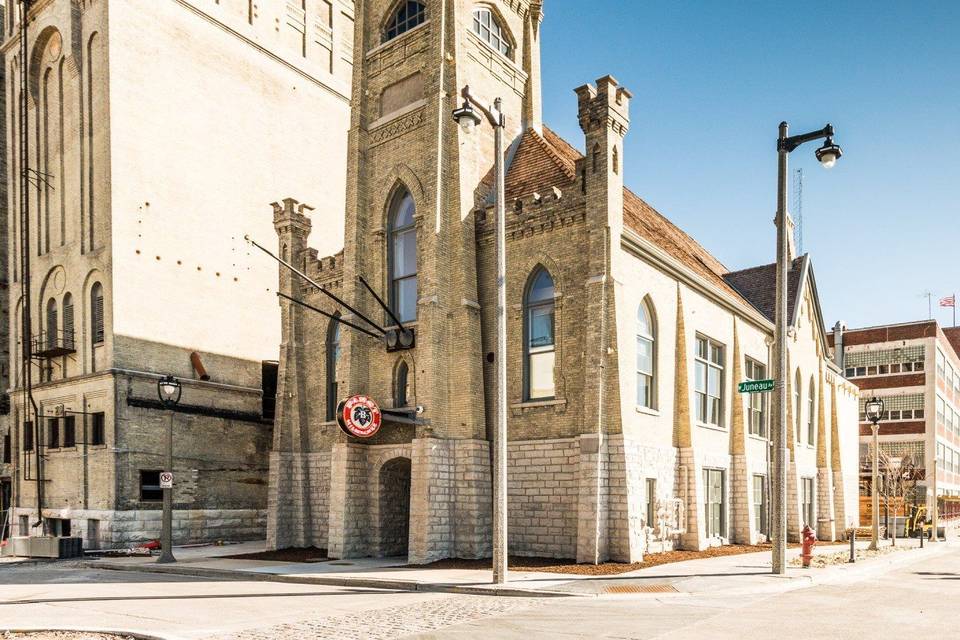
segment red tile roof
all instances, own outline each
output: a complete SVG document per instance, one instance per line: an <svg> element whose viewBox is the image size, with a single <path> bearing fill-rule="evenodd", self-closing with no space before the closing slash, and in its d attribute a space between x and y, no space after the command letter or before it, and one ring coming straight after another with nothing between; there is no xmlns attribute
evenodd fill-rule
<svg viewBox="0 0 960 640"><path fill-rule="evenodd" d="M525 131L506 175L506 192L508 201L527 196L536 191L542 193L555 186L563 190L578 188L575 163L584 157L579 151L545 126L542 136L532 129ZM698 243L630 190L624 188L624 225L638 235L654 244L717 288L749 304L753 303L723 278L729 273L727 268ZM775 282L771 279L768 286L773 287Z"/></svg>

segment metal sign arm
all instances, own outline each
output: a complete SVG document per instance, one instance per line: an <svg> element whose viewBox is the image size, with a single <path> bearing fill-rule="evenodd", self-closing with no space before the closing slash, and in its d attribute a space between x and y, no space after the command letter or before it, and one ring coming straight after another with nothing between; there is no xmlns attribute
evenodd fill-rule
<svg viewBox="0 0 960 640"><path fill-rule="evenodd" d="M375 333L339 317L324 311L316 307L287 295L277 291L277 296L281 297L289 301L318 313L372 337L379 340L381 337Z"/></svg>
<svg viewBox="0 0 960 640"><path fill-rule="evenodd" d="M316 288L321 292L373 327L383 335L388 332L384 329L357 310L335 295L328 291L321 285L289 263L276 255L255 241L246 234L243 238L248 242L262 251Z"/></svg>
<svg viewBox="0 0 960 640"><path fill-rule="evenodd" d="M383 301L367 282L363 276L358 276L359 280L385 311L401 331L406 331L406 329L390 308Z"/></svg>

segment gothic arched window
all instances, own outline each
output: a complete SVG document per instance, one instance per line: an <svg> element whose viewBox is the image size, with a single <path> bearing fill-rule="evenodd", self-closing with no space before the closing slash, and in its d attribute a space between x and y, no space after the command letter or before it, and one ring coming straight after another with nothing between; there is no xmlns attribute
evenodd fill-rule
<svg viewBox="0 0 960 640"><path fill-rule="evenodd" d="M408 31L421 24L425 21L426 13L425 6L420 2L412 0L408 0L400 2L386 26L383 41L386 42Z"/></svg>
<svg viewBox="0 0 960 640"><path fill-rule="evenodd" d="M801 402L802 382L799 368L796 372L794 384L794 408L795 414L794 419L795 435L797 443L802 441L802 406Z"/></svg>
<svg viewBox="0 0 960 640"><path fill-rule="evenodd" d="M656 334L654 317L648 301L643 301L638 309L637 324L637 350L636 359L637 381L637 406L651 409L655 408L656 354L655 346Z"/></svg>
<svg viewBox="0 0 960 640"><path fill-rule="evenodd" d="M390 308L401 322L416 320L417 289L417 249L416 228L414 219L415 205L410 193L404 189L395 194L389 212L389 233L388 278L390 285Z"/></svg>
<svg viewBox="0 0 960 640"><path fill-rule="evenodd" d="M326 397L327 401L326 420L331 421L336 419L336 412L339 401L338 394L338 364L341 354L339 313L330 322L328 327L326 351L327 356L326 369Z"/></svg>
<svg viewBox="0 0 960 640"><path fill-rule="evenodd" d="M394 407L405 407L408 403L409 377L409 367L405 361L401 361L397 367L395 384L394 403Z"/></svg>
<svg viewBox="0 0 960 640"><path fill-rule="evenodd" d="M525 333L525 395L527 400L554 398L555 394L554 372L555 354L554 315L555 317L554 282L548 271L542 267L538 267L531 277L524 301Z"/></svg>
<svg viewBox="0 0 960 640"><path fill-rule="evenodd" d="M103 343L105 338L104 305L103 289L101 284L98 282L93 285L90 292L91 304L91 342L95 345Z"/></svg>
<svg viewBox="0 0 960 640"><path fill-rule="evenodd" d="M74 349L74 306L71 293L67 292L64 296L63 303L63 343L66 348L70 349Z"/></svg>
<svg viewBox="0 0 960 640"><path fill-rule="evenodd" d="M45 345L48 349L52 349L57 346L58 338L58 310L55 298L49 298L46 308L46 336Z"/></svg>
<svg viewBox="0 0 960 640"><path fill-rule="evenodd" d="M479 37L493 48L509 58L512 50L511 45L506 35L506 31L501 25L492 11L488 8L481 7L474 10L473 15L473 30Z"/></svg>
<svg viewBox="0 0 960 640"><path fill-rule="evenodd" d="M807 401L808 406L807 427L807 440L808 444L813 445L815 441L815 412L816 392L815 381L813 377L811 377L809 385L809 393Z"/></svg>

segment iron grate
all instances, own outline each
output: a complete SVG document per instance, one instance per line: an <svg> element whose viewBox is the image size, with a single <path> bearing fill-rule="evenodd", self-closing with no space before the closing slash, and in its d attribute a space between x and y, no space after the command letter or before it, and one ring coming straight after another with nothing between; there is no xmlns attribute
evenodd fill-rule
<svg viewBox="0 0 960 640"><path fill-rule="evenodd" d="M666 593L679 592L672 584L654 584L638 585L628 584L626 585L617 585L605 587L604 593Z"/></svg>

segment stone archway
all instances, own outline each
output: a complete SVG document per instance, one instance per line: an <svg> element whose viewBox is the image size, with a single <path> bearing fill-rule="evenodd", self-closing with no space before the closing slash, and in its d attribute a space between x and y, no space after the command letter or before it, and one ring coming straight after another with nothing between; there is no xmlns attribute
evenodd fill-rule
<svg viewBox="0 0 960 640"><path fill-rule="evenodd" d="M379 553L380 557L406 556L408 552L410 510L411 460L405 457L398 457L388 461L381 467L378 480L379 500Z"/></svg>

